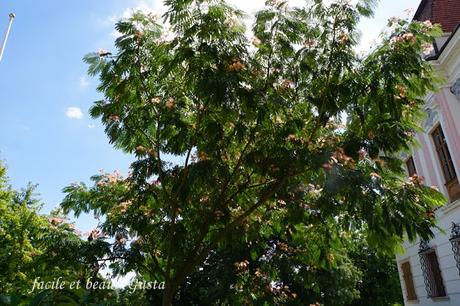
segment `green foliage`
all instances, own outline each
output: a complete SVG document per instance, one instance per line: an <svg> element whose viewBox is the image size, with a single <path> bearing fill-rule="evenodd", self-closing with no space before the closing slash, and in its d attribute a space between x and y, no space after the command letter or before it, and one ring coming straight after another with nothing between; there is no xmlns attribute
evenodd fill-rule
<svg viewBox="0 0 460 306"><path fill-rule="evenodd" d="M105 291L90 292L81 288L77 290L71 290L67 287L63 290L42 290L36 287L33 291L34 281L41 282L52 282L59 278L61 282L71 282L80 280L83 285L88 277L102 280L97 273L100 267L94 245L81 239L74 229L73 224L68 223L58 211L53 212L50 216L39 215L39 211L42 205L34 193L35 186L31 185L20 191L15 191L9 186L4 167L0 163L0 246L0 305L7 305L70 305L95 305L96 301L100 305L105 300L116 294L115 292Z"/></svg>
<svg viewBox="0 0 460 306"><path fill-rule="evenodd" d="M0 271L2 271L0 278L0 294L7 294L16 291L23 292L30 290L34 277L42 276L43 271L41 266L35 264L35 259L41 256L43 252L39 240L43 238L49 229L51 230L49 221L44 217L38 215L37 212L41 205L33 196L34 186L30 185L25 189L19 192L12 190L7 184L7 180L4 167L0 164L0 245L2 245L0 252Z"/></svg>
<svg viewBox="0 0 460 306"><path fill-rule="evenodd" d="M65 188L66 196L61 205L65 212L93 212L104 217L99 229L114 240L113 245L98 236L85 248L100 259L108 258L116 275L136 271L139 277L167 282L162 298L163 305L188 298L219 275L229 273L219 286L234 285L232 294L224 296L210 290L210 299L233 303L306 304L317 296L316 280L338 273L327 286L354 283L353 266L347 256L343 236L360 230L370 246L390 253L406 235L411 241L418 235L424 239L433 235L434 217L432 210L445 201L439 193L423 185L418 177L405 180L401 162L395 156L414 143L413 132L418 130L424 94L436 87L431 66L420 58L422 50L440 30L425 23L393 22L390 35L368 55L361 57L355 53L358 37L356 28L361 16L371 16L374 1L362 0L356 7L342 0L327 5L320 1L307 1L304 8L290 8L285 2L269 1L264 9L256 13L251 43L246 36L241 12L221 1L166 0L169 31L153 16L138 14L117 24L119 33L114 54L103 51L85 56L91 74L100 77L99 91L105 96L90 109L92 117L101 119L110 142L116 147L135 156L130 176L103 173L93 177L94 185L75 184ZM329 299L351 301L357 292L345 289ZM155 299L159 292L146 292L147 299Z"/></svg>
<svg viewBox="0 0 460 306"><path fill-rule="evenodd" d="M348 304L355 306L365 306L369 305L382 306L386 306L398 304L402 305L404 304L398 271L394 255L381 253L370 248L366 242L359 238L353 238L354 246L350 248L349 256L358 270L362 271L362 277L358 286L359 298Z"/></svg>

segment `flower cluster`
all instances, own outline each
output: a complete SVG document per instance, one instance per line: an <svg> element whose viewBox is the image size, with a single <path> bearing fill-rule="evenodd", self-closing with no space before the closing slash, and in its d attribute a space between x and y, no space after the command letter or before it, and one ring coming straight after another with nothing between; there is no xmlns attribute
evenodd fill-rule
<svg viewBox="0 0 460 306"><path fill-rule="evenodd" d="M251 41L254 46L258 47L261 43L261 41L258 37L254 36Z"/></svg>
<svg viewBox="0 0 460 306"><path fill-rule="evenodd" d="M235 268L239 271L247 271L249 268L249 261L247 260L246 260L239 262L235 262L234 264Z"/></svg>
<svg viewBox="0 0 460 306"><path fill-rule="evenodd" d="M360 160L365 160L363 159L367 158L368 154L366 150L364 148L360 148L362 149L358 150L358 155Z"/></svg>
<svg viewBox="0 0 460 306"><path fill-rule="evenodd" d="M171 98L168 99L165 104L166 108L171 109L173 109L175 106L175 99L171 97Z"/></svg>
<svg viewBox="0 0 460 306"><path fill-rule="evenodd" d="M123 202L118 205L118 208L121 213L125 213L130 206L132 205L132 201L128 200Z"/></svg>
<svg viewBox="0 0 460 306"><path fill-rule="evenodd" d="M291 89L295 88L296 85L294 81L287 79L285 79L281 81L279 85L282 89Z"/></svg>
<svg viewBox="0 0 460 306"><path fill-rule="evenodd" d="M395 88L396 88L397 94L395 95L395 99L399 100L405 98L406 98L407 94L407 88L402 85L397 84Z"/></svg>
<svg viewBox="0 0 460 306"><path fill-rule="evenodd" d="M157 157L155 149L151 148L147 148L143 146L139 145L140 146L137 146L135 150L137 154L142 155L147 154L153 157Z"/></svg>
<svg viewBox="0 0 460 306"><path fill-rule="evenodd" d="M318 40L314 39L308 39L304 41L303 46L306 48L311 49L309 48L314 48L318 46Z"/></svg>
<svg viewBox="0 0 460 306"><path fill-rule="evenodd" d="M433 25L430 20L427 20L421 23L422 27L422 32L427 32L433 28Z"/></svg>
<svg viewBox="0 0 460 306"><path fill-rule="evenodd" d="M410 177L409 176L408 184L414 186L422 186L424 182L424 178L421 176L417 176L419 175L415 174Z"/></svg>
<svg viewBox="0 0 460 306"><path fill-rule="evenodd" d="M424 55L428 55L432 53L434 51L434 47L432 43L425 42L427 43L423 43L422 46L423 53Z"/></svg>
<svg viewBox="0 0 460 306"><path fill-rule="evenodd" d="M124 246L126 244L127 240L126 236L125 235L121 233L117 233L115 236L115 242L114 240L115 245L120 246Z"/></svg>
<svg viewBox="0 0 460 306"><path fill-rule="evenodd" d="M227 66L227 70L230 72L238 72L242 70L246 67L242 62L238 60L234 60Z"/></svg>
<svg viewBox="0 0 460 306"><path fill-rule="evenodd" d="M324 189L319 186L320 185L308 184L308 188L307 189L310 196L314 198L318 198L320 197L323 190ZM304 208L308 208L310 207L306 207Z"/></svg>
<svg viewBox="0 0 460 306"><path fill-rule="evenodd" d="M61 224L65 221L63 220L65 219L56 217L52 217L48 219L50 223L54 226L56 226Z"/></svg>
<svg viewBox="0 0 460 306"><path fill-rule="evenodd" d="M101 174L98 178L98 180L96 184L97 187L104 187L115 184L123 179L120 172L119 171L115 171L112 173L106 173L101 170Z"/></svg>
<svg viewBox="0 0 460 306"><path fill-rule="evenodd" d="M334 164L339 164L344 166L353 167L354 167L355 163L355 161L350 156L346 155L345 150L344 152L343 148L339 148L334 152L333 152L328 163L323 164L323 168L326 170L330 170Z"/></svg>
<svg viewBox="0 0 460 306"><path fill-rule="evenodd" d="M161 97L154 97L149 101L153 104L159 104L161 101Z"/></svg>
<svg viewBox="0 0 460 306"><path fill-rule="evenodd" d="M408 32L401 35L397 35L392 37L390 40L390 45L396 45L396 44L404 42L408 42L412 43L416 42L416 37L413 33L409 32Z"/></svg>
<svg viewBox="0 0 460 306"><path fill-rule="evenodd" d="M287 252L289 248L288 244L287 244L283 242L278 242L276 248L277 246L277 249L281 250L279 251Z"/></svg>
<svg viewBox="0 0 460 306"><path fill-rule="evenodd" d="M98 53L99 57L105 57L111 55L111 53L106 50L101 48L102 49L99 49L97 53Z"/></svg>
<svg viewBox="0 0 460 306"><path fill-rule="evenodd" d="M113 122L120 122L120 117L117 115L111 115L110 117L109 115L109 120Z"/></svg>
<svg viewBox="0 0 460 306"><path fill-rule="evenodd" d="M88 240L91 241L96 239L101 238L104 236L101 230L97 229L93 229L93 230L89 232L88 236Z"/></svg>

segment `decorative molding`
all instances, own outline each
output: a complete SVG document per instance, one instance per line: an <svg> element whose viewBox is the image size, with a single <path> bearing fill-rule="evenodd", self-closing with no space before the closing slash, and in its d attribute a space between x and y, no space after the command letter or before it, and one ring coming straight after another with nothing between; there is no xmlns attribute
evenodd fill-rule
<svg viewBox="0 0 460 306"><path fill-rule="evenodd" d="M437 106L436 101L436 97L437 93L433 92L429 92L431 93L427 94L424 100L425 100L425 107L430 108L436 108Z"/></svg>
<svg viewBox="0 0 460 306"><path fill-rule="evenodd" d="M457 200L451 203L447 203L446 205L442 206L442 210L444 214L448 214L450 211L455 210L460 207L460 199Z"/></svg>
<svg viewBox="0 0 460 306"><path fill-rule="evenodd" d="M459 224L452 222L451 238L449 239L451 243L453 253L457 268L459 271L459 276L460 274L460 228L460 224Z"/></svg>
<svg viewBox="0 0 460 306"><path fill-rule="evenodd" d="M438 121L438 109L437 111L435 107L427 107L425 110L427 115L426 119L424 123L424 127L426 131L427 131L431 130Z"/></svg>
<svg viewBox="0 0 460 306"><path fill-rule="evenodd" d="M451 238L450 238L451 240L456 239L460 239L460 224L458 224L454 222L452 222Z"/></svg>
<svg viewBox="0 0 460 306"><path fill-rule="evenodd" d="M419 246L419 252L417 253L421 254L426 252L427 251L431 250L433 248L430 245L430 241L428 240L421 240Z"/></svg>
<svg viewBox="0 0 460 306"><path fill-rule="evenodd" d="M450 88L450 90L457 98L458 99L460 100L460 77Z"/></svg>

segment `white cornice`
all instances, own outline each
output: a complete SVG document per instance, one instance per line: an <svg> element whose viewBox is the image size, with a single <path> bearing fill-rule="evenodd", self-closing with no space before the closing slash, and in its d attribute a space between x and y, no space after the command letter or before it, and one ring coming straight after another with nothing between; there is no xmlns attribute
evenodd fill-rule
<svg viewBox="0 0 460 306"><path fill-rule="evenodd" d="M439 74L447 79L447 85L452 85L460 76L460 28L454 34L447 43L442 52L437 60L431 61L434 68Z"/></svg>

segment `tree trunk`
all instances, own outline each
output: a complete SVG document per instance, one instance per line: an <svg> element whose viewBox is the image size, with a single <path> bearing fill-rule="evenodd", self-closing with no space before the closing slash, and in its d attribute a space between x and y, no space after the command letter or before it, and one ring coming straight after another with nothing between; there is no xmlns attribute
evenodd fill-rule
<svg viewBox="0 0 460 306"><path fill-rule="evenodd" d="M171 306L173 301L175 290L175 288L169 283L167 283L165 288L163 292L162 299L162 306Z"/></svg>

